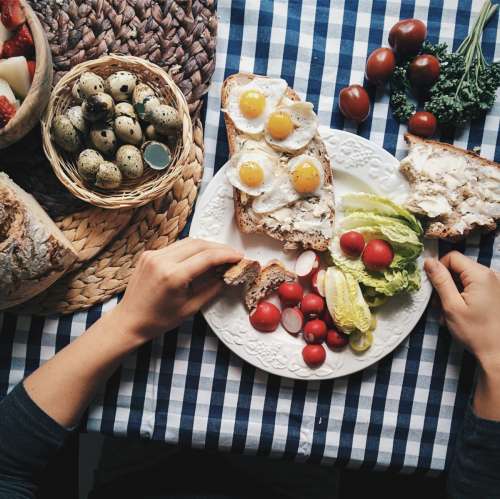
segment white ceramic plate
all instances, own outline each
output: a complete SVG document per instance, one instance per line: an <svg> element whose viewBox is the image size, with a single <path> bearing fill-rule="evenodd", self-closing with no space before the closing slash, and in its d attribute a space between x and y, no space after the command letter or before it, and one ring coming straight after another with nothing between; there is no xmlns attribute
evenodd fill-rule
<svg viewBox="0 0 500 499"><path fill-rule="evenodd" d="M293 337L280 327L273 333L260 333L251 327L241 294L230 287L203 312L208 323L220 339L234 352L246 361L257 367L274 374L295 379L330 379L350 374L365 368L382 358L396 348L409 334L421 316L431 296L431 285L423 272L421 289L417 293L405 294L391 299L377 311L377 326L371 348L362 354L356 354L348 347L339 353L328 349L325 363L320 368L310 369L303 361L301 352L305 344L302 338ZM399 163L394 157L374 143L350 133L321 127L320 132L327 146L334 172L335 195L337 200L346 192L367 191L390 197L398 202L403 202L408 193L408 186L403 176L399 173ZM283 253L280 243L266 236L240 233L234 221L232 187L226 179L224 165L214 177L198 201L190 230L190 236L226 243L244 251L247 256L264 264L274 258L278 258L293 271L296 254ZM428 240L425 244L425 255L435 255L437 244Z"/></svg>

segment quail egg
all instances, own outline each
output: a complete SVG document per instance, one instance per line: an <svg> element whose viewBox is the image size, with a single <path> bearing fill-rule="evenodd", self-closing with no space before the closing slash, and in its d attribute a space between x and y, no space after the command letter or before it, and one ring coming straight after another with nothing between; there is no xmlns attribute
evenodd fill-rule
<svg viewBox="0 0 500 499"><path fill-rule="evenodd" d="M57 145L67 152L77 152L81 147L81 139L78 131L67 116L63 115L59 115L54 118L52 125L52 136Z"/></svg>
<svg viewBox="0 0 500 499"><path fill-rule="evenodd" d="M122 174L119 168L113 163L108 161L105 161L100 164L96 173L95 181L95 185L103 189L113 189L119 187L122 180Z"/></svg>
<svg viewBox="0 0 500 499"><path fill-rule="evenodd" d="M114 129L117 136L121 141L127 143L136 145L142 143L142 130L139 122L135 119L128 116L120 116L115 119L114 124Z"/></svg>
<svg viewBox="0 0 500 499"><path fill-rule="evenodd" d="M145 163L151 168L155 170L163 170L167 168L170 164L172 160L172 156L170 151L168 147L164 144L160 142L154 141L150 141L143 144L142 148L143 158Z"/></svg>
<svg viewBox="0 0 500 499"><path fill-rule="evenodd" d="M135 75L127 71L118 71L107 78L105 82L105 89L113 98L117 102L128 100L135 88L137 81L137 79Z"/></svg>
<svg viewBox="0 0 500 499"><path fill-rule="evenodd" d="M129 117L137 119L137 116L135 112L134 108L130 103L126 102L120 102L115 105L115 117L122 116L129 116Z"/></svg>
<svg viewBox="0 0 500 499"><path fill-rule="evenodd" d="M146 139L151 140L156 140L159 138L156 130L153 125L151 125L151 124L147 126L145 130L145 135Z"/></svg>
<svg viewBox="0 0 500 499"><path fill-rule="evenodd" d="M80 89L80 84L78 79L74 84L72 88L72 95L74 99L77 103L81 103L82 102L84 98Z"/></svg>
<svg viewBox="0 0 500 499"><path fill-rule="evenodd" d="M143 83L138 83L135 88L132 95L132 102L134 106L140 103L143 103L146 97L156 96L154 90L149 86Z"/></svg>
<svg viewBox="0 0 500 499"><path fill-rule="evenodd" d="M178 111L172 107L167 105L162 105L155 107L147 114L147 120L152 123L157 131L161 134L167 134L181 127L182 123Z"/></svg>
<svg viewBox="0 0 500 499"><path fill-rule="evenodd" d="M100 164L104 162L103 156L98 152L92 149L84 149L80 154L77 161L77 165L79 174L86 180L90 181L94 181L98 169Z"/></svg>
<svg viewBox="0 0 500 499"><path fill-rule="evenodd" d="M154 96L149 96L148 98L147 96L143 102L144 104L144 110L147 117L153 110L161 105L161 102L159 98Z"/></svg>
<svg viewBox="0 0 500 499"><path fill-rule="evenodd" d="M84 119L82 110L81 106L73 106L67 110L66 115L76 129L85 135L88 133L88 125L85 119Z"/></svg>
<svg viewBox="0 0 500 499"><path fill-rule="evenodd" d="M105 155L111 155L115 152L117 145L117 138L115 133L112 127L107 124L97 124L91 127L89 136L91 144L93 147Z"/></svg>
<svg viewBox="0 0 500 499"><path fill-rule="evenodd" d="M80 75L79 81L79 92L83 98L87 98L93 95L104 92L104 81L101 77L96 74L92 72L85 72Z"/></svg>
<svg viewBox="0 0 500 499"><path fill-rule="evenodd" d="M112 97L105 93L101 92L101 93L96 94L89 97L83 102L82 107L83 117L89 121L93 122L105 120L113 115L114 111L114 103Z"/></svg>
<svg viewBox="0 0 500 499"><path fill-rule="evenodd" d="M116 164L125 178L131 179L135 179L139 177L143 174L144 166L141 152L138 148L132 145L123 145L118 150L116 154Z"/></svg>

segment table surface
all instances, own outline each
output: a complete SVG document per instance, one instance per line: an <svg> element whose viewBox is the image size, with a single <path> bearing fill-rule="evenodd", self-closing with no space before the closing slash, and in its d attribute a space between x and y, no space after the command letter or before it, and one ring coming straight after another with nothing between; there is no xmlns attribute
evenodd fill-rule
<svg viewBox="0 0 500 499"><path fill-rule="evenodd" d="M140 436L193 447L280 456L287 458L362 467L428 471L446 468L472 384L474 360L455 343L439 322L439 309L431 304L408 339L395 352L367 370L345 378L319 382L298 382L269 375L241 361L217 340L200 315L130 356L102 389L83 421L85 430L123 436ZM229 155L220 112L220 90L223 79L238 70L283 77L305 99L313 103L322 124L359 133L401 158L404 153L403 129L390 116L387 92L377 91L371 117L357 130L344 121L337 108L338 91L348 83L362 83L366 54L386 42L389 29L399 18L416 17L427 21L430 41L444 41L455 49L468 32L470 19L480 10L482 1L430 1L382 1L378 0L312 1L218 1L219 28L217 52L217 66L208 98L206 121L206 153L205 185ZM68 316L45 318L0 314L0 397L6 394L14 385L61 349L117 303L116 298L89 311ZM470 148L480 146L484 157L500 159L499 139L500 103L484 119L452 138L457 145ZM500 271L500 252L494 234L473 238L455 248ZM499 58L497 15L484 33L483 46L487 59ZM451 248L441 244L441 253Z"/></svg>

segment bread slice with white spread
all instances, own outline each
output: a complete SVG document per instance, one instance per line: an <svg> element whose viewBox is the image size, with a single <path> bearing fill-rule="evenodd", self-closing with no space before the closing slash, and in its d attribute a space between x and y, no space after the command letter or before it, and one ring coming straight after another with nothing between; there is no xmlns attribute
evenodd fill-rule
<svg viewBox="0 0 500 499"><path fill-rule="evenodd" d="M277 156L279 161L283 163L300 154L305 154L315 157L322 165L324 176L324 195L317 197L306 197L279 209L265 213L256 213L252 208L253 198L238 189L234 188L235 217L240 230L245 233L262 233L283 242L285 249L311 248L320 251L326 251L332 236L335 213L332 180L332 172L325 145L317 132L314 137L303 149L292 154L287 153L276 148L272 149L262 137L251 136L241 132L237 128L228 113L224 112L229 148L231 157L243 151L250 151L259 148ZM226 110L231 90L240 85L244 85L258 77L252 74L239 73L226 78L222 88L222 109ZM283 100L290 103L300 100L298 96L292 89L288 87Z"/></svg>
<svg viewBox="0 0 500 499"><path fill-rule="evenodd" d="M45 290L65 272L77 258L77 252L34 198L18 186L4 172L0 174L0 309L6 309L23 302Z"/></svg>
<svg viewBox="0 0 500 499"><path fill-rule="evenodd" d="M481 157L474 153L448 144L420 138L406 133L405 139L409 147L408 155L400 162L400 169L411 185L411 193L406 203L407 208L414 213L429 218L425 235L430 238L438 238L453 241L463 238L475 230L490 231L495 230L497 221L500 217L500 165Z"/></svg>

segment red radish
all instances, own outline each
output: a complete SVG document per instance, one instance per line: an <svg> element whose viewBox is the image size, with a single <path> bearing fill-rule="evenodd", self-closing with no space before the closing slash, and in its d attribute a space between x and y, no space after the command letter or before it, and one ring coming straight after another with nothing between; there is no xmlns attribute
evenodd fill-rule
<svg viewBox="0 0 500 499"><path fill-rule="evenodd" d="M326 358L326 352L322 345L314 344L308 344L303 348L302 353L303 358L305 362L308 366L313 368L318 367L323 364Z"/></svg>
<svg viewBox="0 0 500 499"><path fill-rule="evenodd" d="M316 293L322 297L325 297L325 289L324 282L326 271L323 269L319 269L312 274L311 281L311 285L313 289Z"/></svg>
<svg viewBox="0 0 500 499"><path fill-rule="evenodd" d="M342 251L349 256L354 257L359 257L362 253L365 247L365 242L364 238L362 234L356 231L348 231L343 234L340 238L340 246Z"/></svg>
<svg viewBox="0 0 500 499"><path fill-rule="evenodd" d="M278 288L278 294L280 298L281 302L284 306L294 306L298 304L303 296L303 289L301 285L297 282L286 282L281 284Z"/></svg>
<svg viewBox="0 0 500 499"><path fill-rule="evenodd" d="M254 312L251 313L249 318L252 326L257 330L263 332L272 332L276 330L280 322L281 316L280 310L274 305L266 301L261 301L257 306Z"/></svg>
<svg viewBox="0 0 500 499"><path fill-rule="evenodd" d="M306 343L313 344L320 344L324 342L326 338L327 332L327 327L324 321L318 319L314 319L306 323L304 327L304 331L303 335Z"/></svg>
<svg viewBox="0 0 500 499"><path fill-rule="evenodd" d="M302 329L304 318L302 313L299 308L295 307L288 307L283 310L281 314L281 323L285 330L291 334L297 335Z"/></svg>
<svg viewBox="0 0 500 499"><path fill-rule="evenodd" d="M327 307L325 307L325 308L322 314L321 313L321 318L325 323L326 324L328 329L332 329L335 328L335 324L333 319Z"/></svg>
<svg viewBox="0 0 500 499"><path fill-rule="evenodd" d="M34 76L36 69L36 62L32 60L28 60L27 62L29 74L30 74L30 79L32 83Z"/></svg>
<svg viewBox="0 0 500 499"><path fill-rule="evenodd" d="M383 270L389 266L393 260L394 254L392 247L386 240L374 239L367 244L363 253L362 258L365 265L369 270L375 271L379 271Z"/></svg>
<svg viewBox="0 0 500 499"><path fill-rule="evenodd" d="M312 250L308 250L300 254L297 259L295 265L295 270L296 274L300 277L309 277L315 269L316 270L319 266L319 258L317 254Z"/></svg>
<svg viewBox="0 0 500 499"><path fill-rule="evenodd" d="M324 306L324 301L322 297L318 295L313 293L308 293L302 298L300 306L301 310L305 316L319 316L323 312Z"/></svg>
<svg viewBox="0 0 500 499"><path fill-rule="evenodd" d="M24 23L26 19L23 8L21 6L19 0L2 0L1 5L1 20L3 24L8 30L12 30Z"/></svg>
<svg viewBox="0 0 500 499"><path fill-rule="evenodd" d="M349 343L348 336L345 334L340 332L335 329L330 329L327 333L326 338L326 342L329 347L333 349L343 348Z"/></svg>

